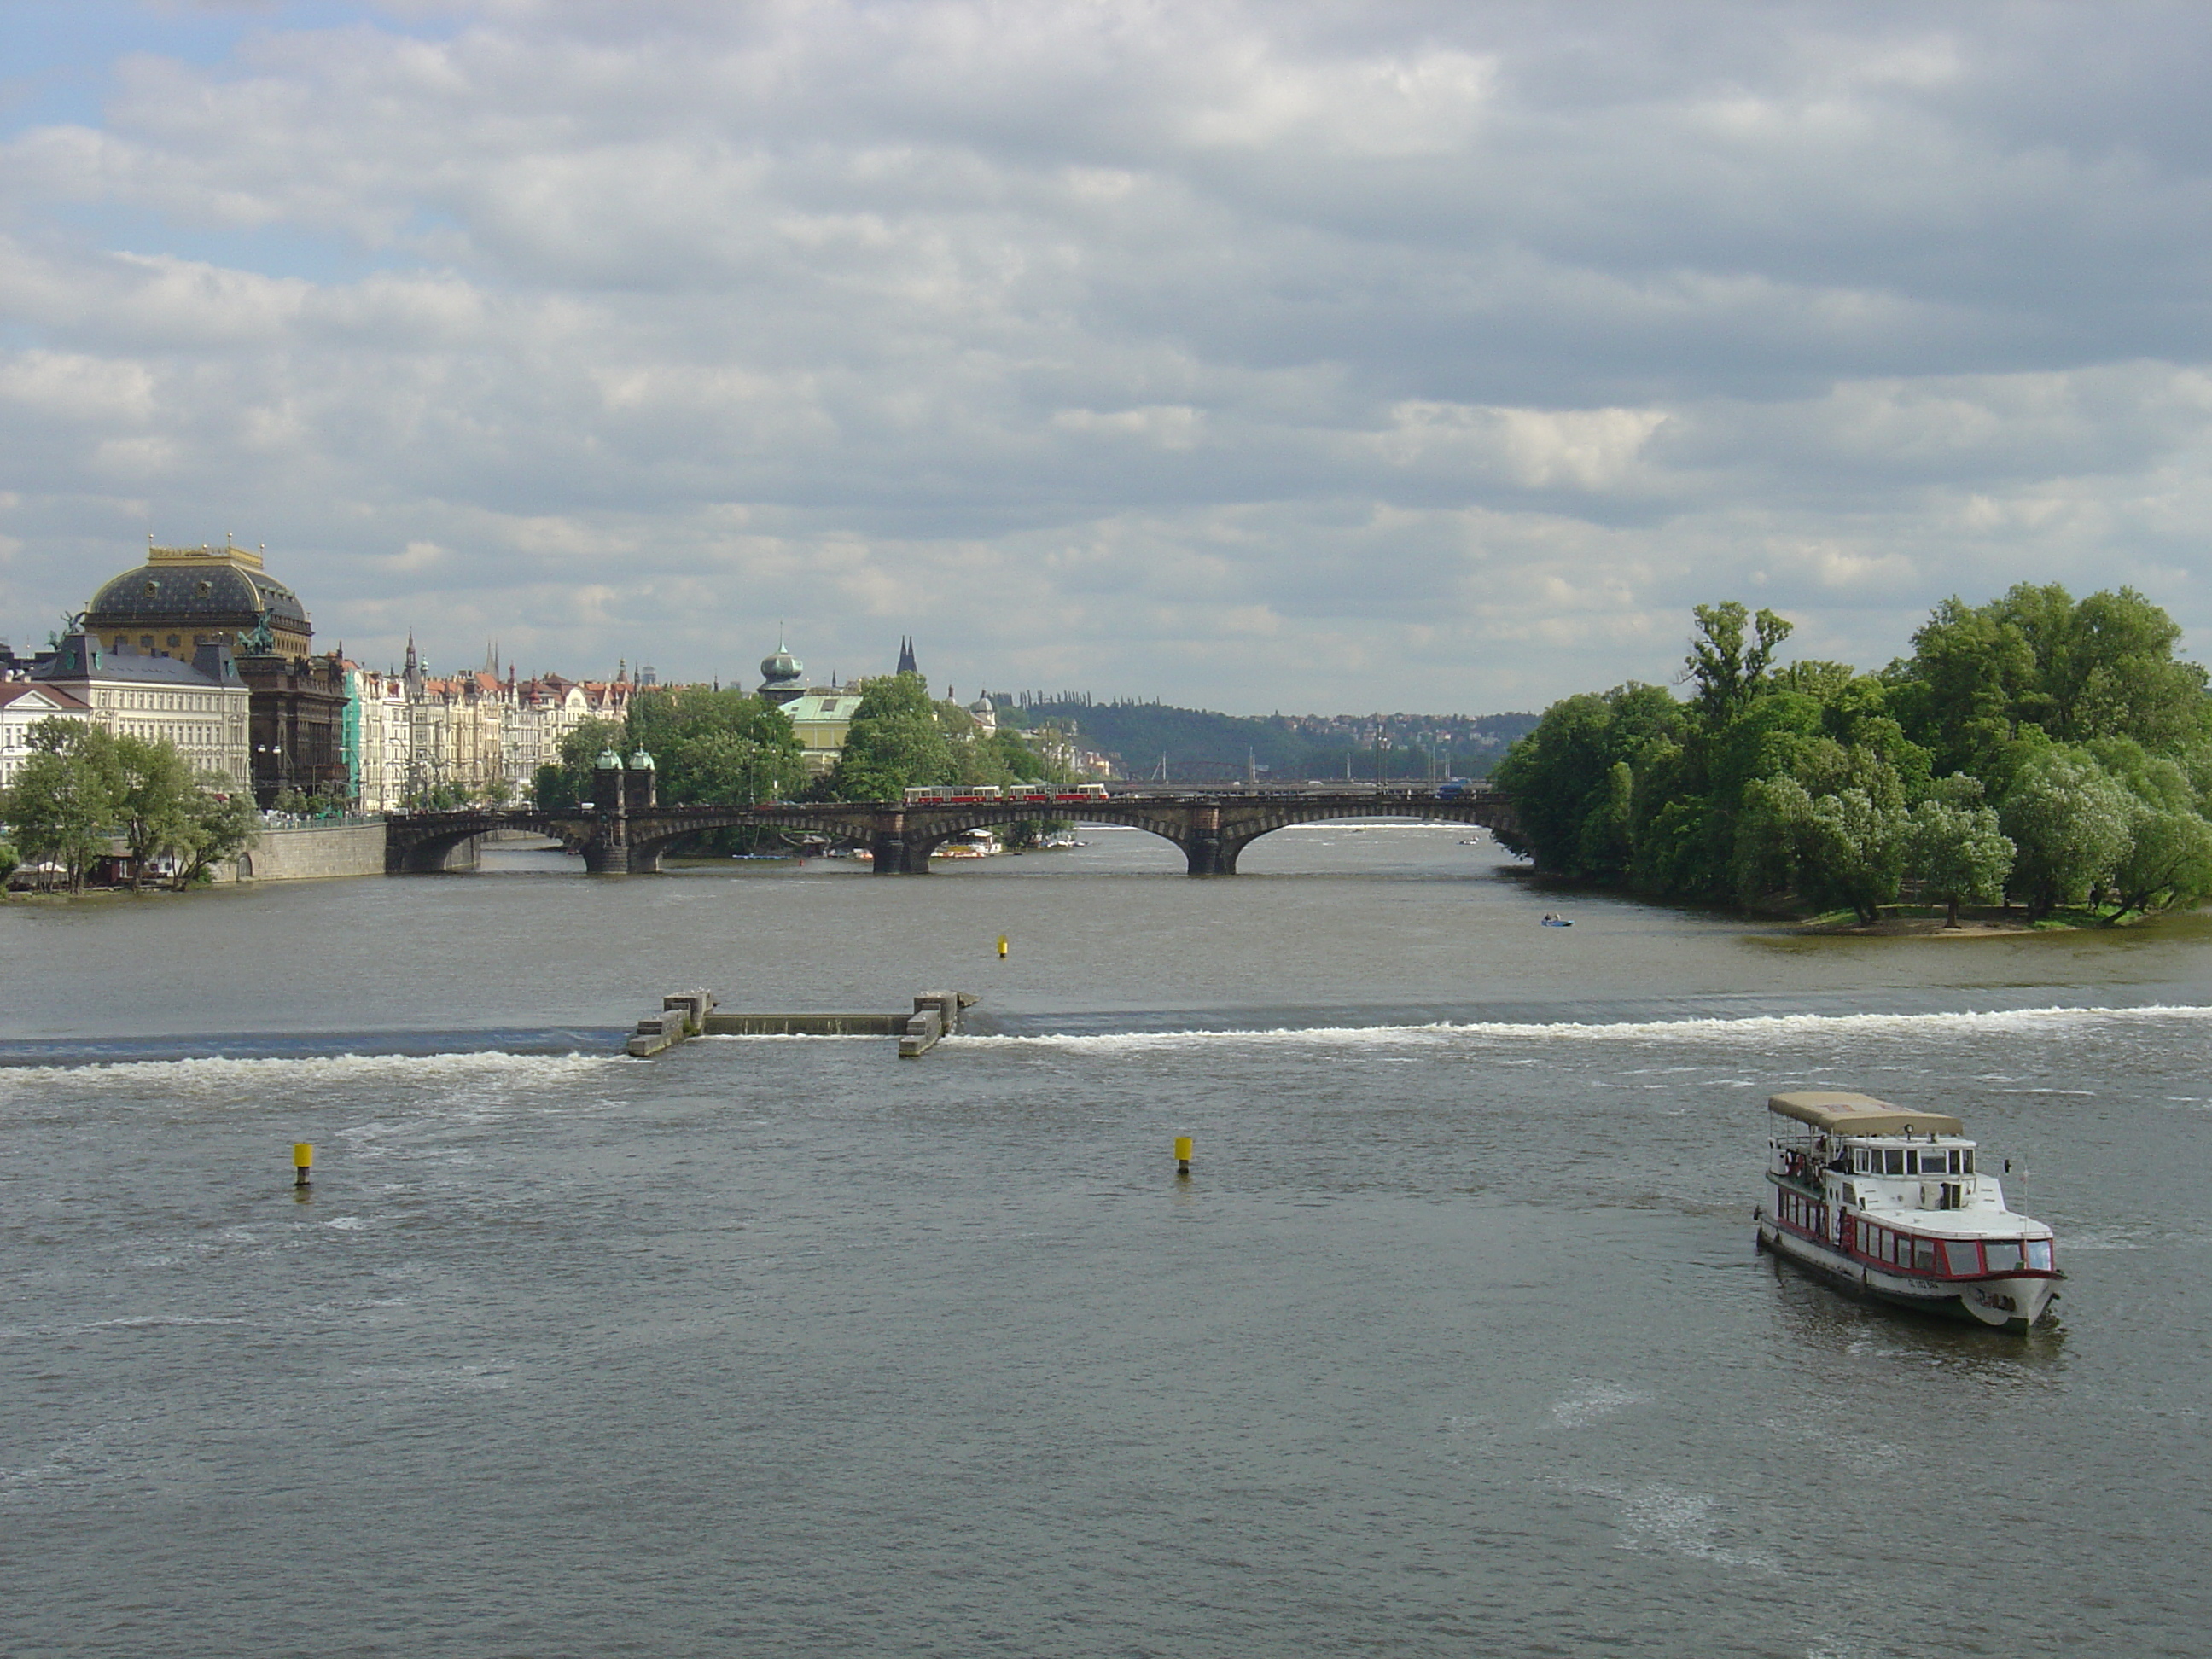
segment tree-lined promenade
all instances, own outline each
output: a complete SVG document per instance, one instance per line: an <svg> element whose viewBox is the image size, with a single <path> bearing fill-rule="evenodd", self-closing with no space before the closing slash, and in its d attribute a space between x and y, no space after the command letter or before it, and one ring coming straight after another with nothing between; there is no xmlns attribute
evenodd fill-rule
<svg viewBox="0 0 2212 1659"><path fill-rule="evenodd" d="M2074 600L2062 587L2023 585L1978 607L1948 599L1912 637L1912 652L1875 674L1825 661L1774 662L1790 624L1734 603L1698 607L1681 702L1666 688L1634 683L1555 703L1492 774L1516 801L1520 829L1512 844L1546 872L1656 896L1851 913L1869 923L1911 884L1956 921L1960 903L2020 902L2033 921L2068 908L2109 921L2195 903L2212 892L2212 708L2204 668L2174 657L2181 631L2163 610L2128 588Z"/></svg>
<svg viewBox="0 0 2212 1659"><path fill-rule="evenodd" d="M40 721L27 734L31 751L9 788L0 792L0 820L9 839L0 842L0 881L22 860L55 868L70 891L81 891L91 866L120 841L129 858L134 889L143 886L151 871L167 866L168 884L180 890L210 879L216 866L235 858L252 843L259 824L252 798L216 774L196 777L186 757L170 742L112 733L87 721L58 718Z"/></svg>

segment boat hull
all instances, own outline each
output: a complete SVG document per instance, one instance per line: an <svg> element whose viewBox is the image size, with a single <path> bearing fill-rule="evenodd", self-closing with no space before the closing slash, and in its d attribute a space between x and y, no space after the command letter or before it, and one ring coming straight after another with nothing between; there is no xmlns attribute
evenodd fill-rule
<svg viewBox="0 0 2212 1659"><path fill-rule="evenodd" d="M1965 1279L1940 1279L1886 1272L1778 1224L1764 1213L1757 1224L1759 1246L1850 1292L1898 1307L1970 1321L1993 1328L2024 1334L2047 1313L2057 1291L2058 1273L2015 1273Z"/></svg>

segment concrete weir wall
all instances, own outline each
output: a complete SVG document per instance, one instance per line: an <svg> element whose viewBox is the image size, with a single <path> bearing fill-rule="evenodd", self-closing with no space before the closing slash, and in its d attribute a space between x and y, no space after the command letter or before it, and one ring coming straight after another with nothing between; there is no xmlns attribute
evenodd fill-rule
<svg viewBox="0 0 2212 1659"><path fill-rule="evenodd" d="M382 875L386 869L386 834L384 823L380 820L331 825L270 826L263 829L256 843L234 866L230 878L240 880L284 880Z"/></svg>

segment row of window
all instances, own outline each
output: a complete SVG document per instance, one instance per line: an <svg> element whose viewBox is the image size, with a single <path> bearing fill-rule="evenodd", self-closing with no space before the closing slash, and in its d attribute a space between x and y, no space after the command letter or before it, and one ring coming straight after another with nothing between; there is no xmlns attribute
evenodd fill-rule
<svg viewBox="0 0 2212 1659"><path fill-rule="evenodd" d="M112 706L129 708L185 712L222 713L225 707L221 694L132 691L111 694L114 699Z"/></svg>
<svg viewBox="0 0 2212 1659"><path fill-rule="evenodd" d="M1778 1208L1781 1219L1802 1230L1818 1234L1825 1234L1823 1217L1826 1206L1784 1190L1778 1194Z"/></svg>
<svg viewBox="0 0 2212 1659"><path fill-rule="evenodd" d="M2051 1241L1930 1239L1862 1219L1856 1224L1857 1253L1874 1261L1906 1270L1958 1278L2030 1269L2049 1272L2054 1264ZM1819 1237L1826 1237L1826 1206L1784 1190L1777 1194L1777 1212L1783 1222Z"/></svg>
<svg viewBox="0 0 2212 1659"><path fill-rule="evenodd" d="M1973 1148L1945 1147L1920 1148L1852 1148L1852 1167L1855 1173L1865 1175L1956 1175L1974 1173Z"/></svg>
<svg viewBox="0 0 2212 1659"><path fill-rule="evenodd" d="M153 739L167 738L185 748L215 748L222 746L220 727L194 725L181 726L147 721L125 721L119 724L123 734ZM235 741L243 741L243 732L234 734Z"/></svg>
<svg viewBox="0 0 2212 1659"><path fill-rule="evenodd" d="M2050 1240L1931 1240L1869 1222L1858 1224L1860 1253L1874 1261L1922 1273L1942 1273L1950 1277L1966 1277L2029 1269L2049 1271L2053 1266L2053 1248Z"/></svg>

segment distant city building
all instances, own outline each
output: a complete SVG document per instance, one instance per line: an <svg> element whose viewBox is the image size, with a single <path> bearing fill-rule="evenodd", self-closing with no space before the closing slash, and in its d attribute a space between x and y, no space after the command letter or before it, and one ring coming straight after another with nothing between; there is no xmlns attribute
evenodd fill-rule
<svg viewBox="0 0 2212 1659"><path fill-rule="evenodd" d="M900 653L895 672L920 675L912 637L902 637Z"/></svg>
<svg viewBox="0 0 2212 1659"><path fill-rule="evenodd" d="M505 680L498 678L496 653L488 654L486 668L450 677L432 674L410 635L403 668L380 672L348 663L348 752L362 811L399 811L452 791L477 799L501 793L520 794L532 784L540 766L560 763L562 741L589 719L622 722L636 685L623 673L612 682L578 682L551 673L521 681L509 666Z"/></svg>
<svg viewBox="0 0 2212 1659"><path fill-rule="evenodd" d="M85 708L88 717L112 733L173 744L197 773L215 775L240 791L249 787L254 776L251 745L252 698L228 645L200 645L193 660L110 648L88 630L69 635L24 684L62 694Z"/></svg>
<svg viewBox="0 0 2212 1659"><path fill-rule="evenodd" d="M337 657L311 655L313 629L307 612L293 589L267 575L262 553L228 544L221 548L149 548L145 564L109 580L94 593L84 613L83 629L113 664L127 651L146 660L194 661L203 647L219 647L235 656L235 672L252 693L251 776L257 799L265 807L285 788L343 796L351 787L344 747L346 684Z"/></svg>
<svg viewBox="0 0 2212 1659"><path fill-rule="evenodd" d="M90 720L93 712L84 702L57 686L15 681L0 684L0 789L9 786L30 753L29 735L31 729L46 719Z"/></svg>
<svg viewBox="0 0 2212 1659"><path fill-rule="evenodd" d="M811 774L819 775L833 769L841 755L853 718L860 703L860 694L853 688L834 688L824 690L811 690L790 700L782 705L803 747L805 762Z"/></svg>

